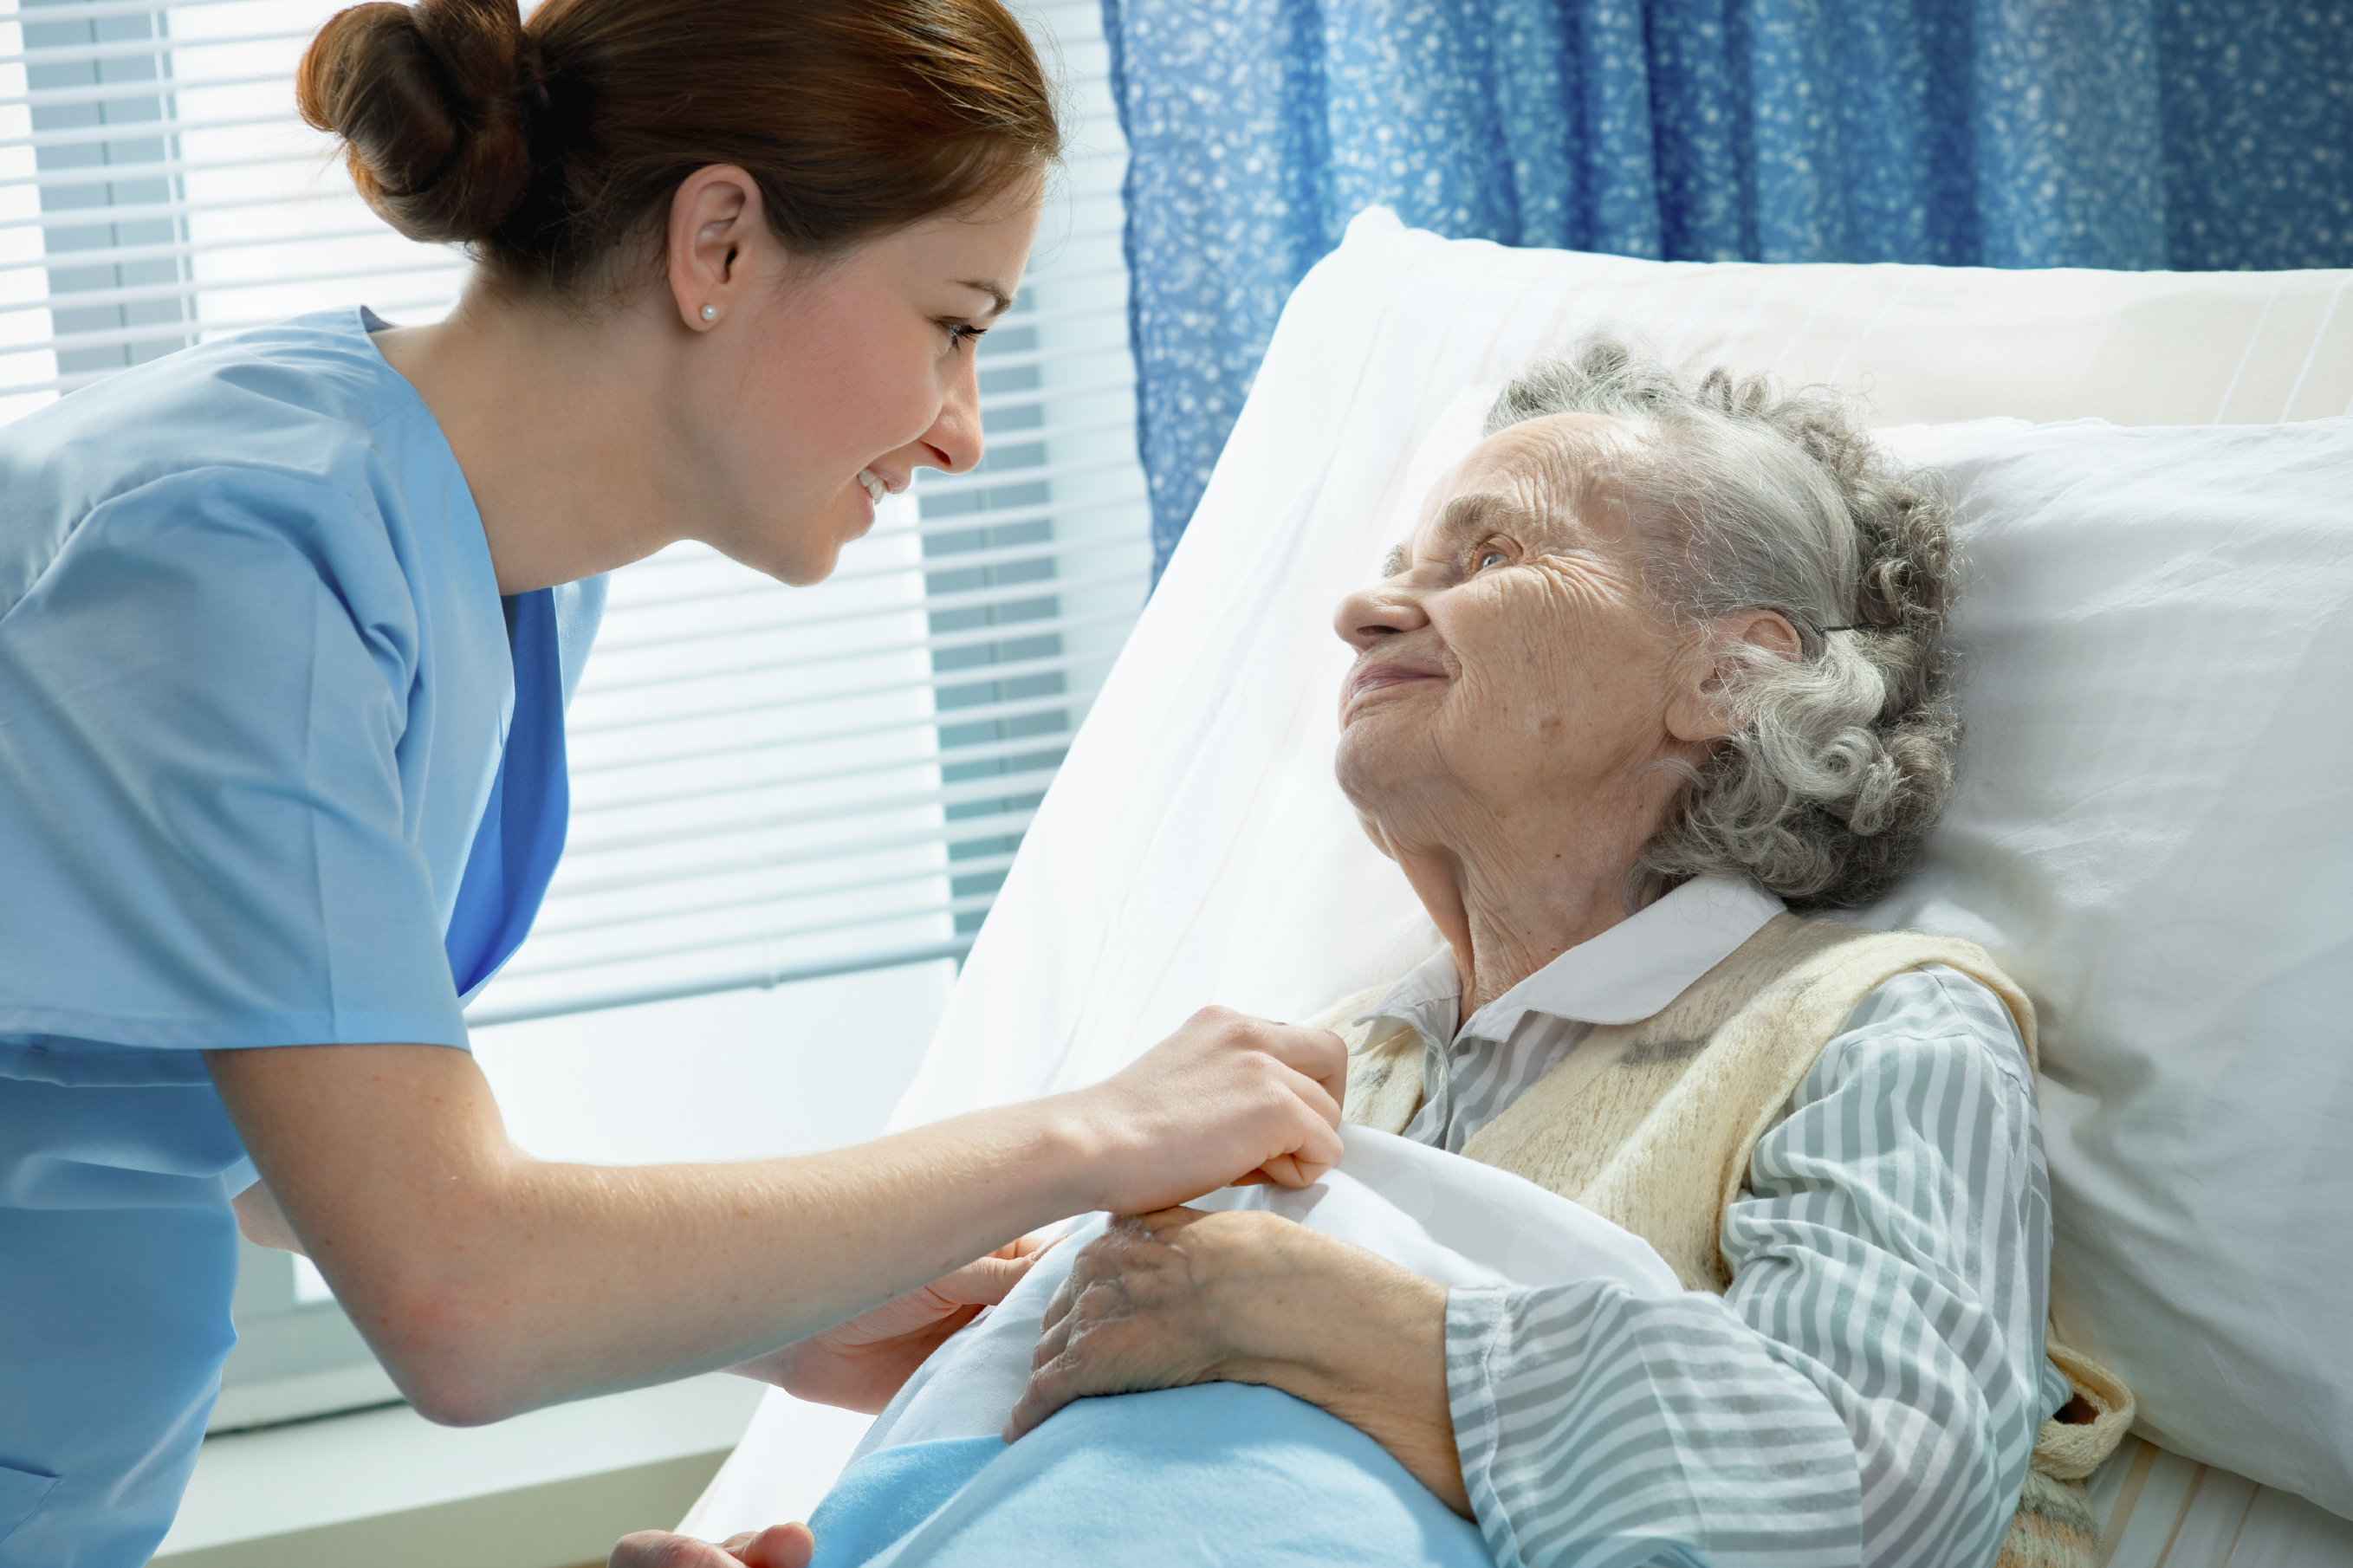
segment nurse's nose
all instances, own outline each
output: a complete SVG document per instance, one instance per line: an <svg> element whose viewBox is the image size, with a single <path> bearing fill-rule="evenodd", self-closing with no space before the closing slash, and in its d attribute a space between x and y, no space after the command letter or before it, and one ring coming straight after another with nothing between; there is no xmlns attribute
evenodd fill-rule
<svg viewBox="0 0 2353 1568"><path fill-rule="evenodd" d="M917 461L952 474L968 471L979 462L986 447L978 405L976 353L968 347L958 353L939 416L918 440L927 454Z"/></svg>

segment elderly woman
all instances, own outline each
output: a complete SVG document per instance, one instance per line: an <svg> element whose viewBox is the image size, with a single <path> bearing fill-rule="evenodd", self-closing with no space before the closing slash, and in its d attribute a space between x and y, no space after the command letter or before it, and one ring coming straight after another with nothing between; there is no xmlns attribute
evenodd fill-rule
<svg viewBox="0 0 2353 1568"><path fill-rule="evenodd" d="M1953 551L1935 492L1893 467L1827 395L1788 397L1715 372L1694 390L1602 339L1514 383L1490 414L1486 439L1439 483L1380 580L1341 604L1335 628L1359 653L1342 691L1338 778L1374 842L1403 869L1446 942L1425 963L1326 1015L1353 1048L1347 1118L1519 1173L1651 1239L1687 1289L1645 1299L1611 1283L1450 1289L1366 1249L1260 1212L1167 1211L1120 1220L1079 1255L1048 1310L1032 1376L1007 1431L1018 1438L1079 1397L1219 1382L1271 1384L1356 1427L1477 1530L1496 1563L1989 1563L2004 1543L2042 1425L2072 1397L2042 1344L2050 1225L2026 1001L1978 950L1794 915L1873 900L1912 865L1950 786L1958 726L1944 643ZM2021 1520L2065 1527L2044 1505Z"/></svg>
<svg viewBox="0 0 2353 1568"><path fill-rule="evenodd" d="M1382 994L1355 999L1328 1022L1356 1025L1347 1116L1517 1170L1575 1197L1623 1174L1609 1159L1658 1100L1602 1104L1642 1058L1683 1071L1711 1038L1681 1001L1729 969L1801 965L1809 926L1782 912L1869 903L1911 865L1949 789L1957 730L1944 645L1952 548L1935 494L1892 468L1833 402L1713 374L1695 391L1603 342L1524 375L1493 407L1486 438L1438 486L1380 581L1341 604L1335 628L1359 653L1342 690L1338 778L1375 842L1404 869L1447 945ZM1987 1563L2014 1512L2038 1426L2071 1396L2042 1354L2050 1212L2026 1042L1981 961L1905 968L1830 1017L1749 1148L1730 1202L1629 1215L1696 1289L1677 1300L1632 1302L1605 1287L1446 1291L1362 1249L1290 1231L1266 1215L1169 1212L1129 1221L1091 1247L1050 1310L1039 1367L1013 1425L1025 1431L1074 1396L1208 1375L1274 1384L1371 1434L1456 1511L1473 1516L1500 1563L1584 1562L1607 1540L1651 1542L1630 1560ZM1274 1292L1312 1310L1264 1310Z"/></svg>

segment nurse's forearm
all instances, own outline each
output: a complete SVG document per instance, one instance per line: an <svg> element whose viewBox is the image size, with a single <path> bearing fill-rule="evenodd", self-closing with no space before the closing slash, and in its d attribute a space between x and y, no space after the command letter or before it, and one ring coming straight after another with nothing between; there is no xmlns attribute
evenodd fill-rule
<svg viewBox="0 0 2353 1568"><path fill-rule="evenodd" d="M1208 1190L1296 1149L1313 1174L1337 1156L1336 1102L1299 1072L1229 1039L1126 1082L1170 1047L1095 1089L970 1115L844 1151L738 1164L607 1168L538 1162L512 1149L481 1073L466 1053L435 1047L340 1046L210 1053L208 1059L225 1103L292 1227L405 1393L432 1419L470 1425L550 1403L743 1363L919 1286L1046 1222L1092 1208L1153 1208Z"/></svg>

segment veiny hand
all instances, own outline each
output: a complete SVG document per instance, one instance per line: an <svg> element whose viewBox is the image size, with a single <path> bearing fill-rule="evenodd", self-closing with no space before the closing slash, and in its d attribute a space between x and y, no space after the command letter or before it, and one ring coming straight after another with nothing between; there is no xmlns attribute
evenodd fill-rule
<svg viewBox="0 0 2353 1568"><path fill-rule="evenodd" d="M1444 1361L1446 1289L1371 1252L1263 1211L1213 1213L1176 1208L1118 1219L1080 1252L1047 1310L1030 1379L1003 1433L1013 1442L1075 1398L1223 1381L1271 1385L1314 1404L1373 1436L1458 1514L1471 1512L1454 1440Z"/></svg>
<svg viewBox="0 0 2353 1568"><path fill-rule="evenodd" d="M712 1543L665 1531L637 1531L619 1540L608 1560L608 1568L806 1568L815 1551L814 1538L806 1525L797 1522L735 1535L723 1543Z"/></svg>
<svg viewBox="0 0 2353 1568"><path fill-rule="evenodd" d="M1113 1078L1075 1096L1106 1136L1103 1187L1092 1206L1124 1214L1160 1210L1252 1177L1295 1188L1310 1184L1339 1161L1342 1145L1337 1131L1346 1077L1346 1049L1335 1034L1252 1018L1219 1006L1196 1013L1184 1026Z"/></svg>
<svg viewBox="0 0 2353 1568"><path fill-rule="evenodd" d="M783 1388L797 1398L874 1414L881 1411L923 1361L986 1307L1002 1300L1023 1277L1047 1246L1036 1237L1024 1237L951 1274L820 1333L729 1370Z"/></svg>

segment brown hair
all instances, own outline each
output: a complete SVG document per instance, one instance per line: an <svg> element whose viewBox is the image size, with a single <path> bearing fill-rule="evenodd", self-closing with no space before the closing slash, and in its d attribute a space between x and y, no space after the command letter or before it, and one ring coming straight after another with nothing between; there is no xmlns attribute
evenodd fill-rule
<svg viewBox="0 0 2353 1568"><path fill-rule="evenodd" d="M296 102L309 124L341 135L358 191L396 229L417 240L461 243L508 283L567 289L601 278L617 249L658 234L678 185L698 167L738 164L757 181L773 231L793 251L823 258L924 218L980 205L1060 155L1060 133L1047 74L1024 32L998 0L546 0L524 25L514 0L423 0L361 5L330 18L303 56Z"/></svg>

